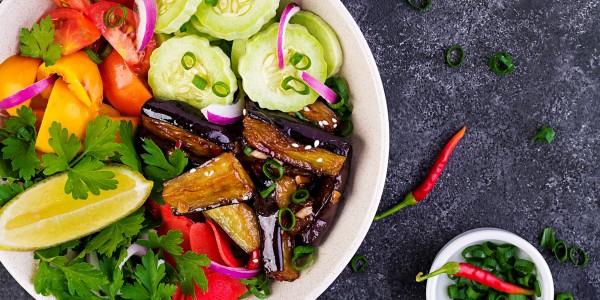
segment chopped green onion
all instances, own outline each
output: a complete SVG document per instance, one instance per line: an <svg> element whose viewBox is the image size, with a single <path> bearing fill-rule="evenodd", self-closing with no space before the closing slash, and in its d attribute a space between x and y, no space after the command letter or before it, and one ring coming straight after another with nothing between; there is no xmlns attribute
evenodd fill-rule
<svg viewBox="0 0 600 300"><path fill-rule="evenodd" d="M103 61L90 47L86 47L84 50L85 52L92 61L97 64L101 64Z"/></svg>
<svg viewBox="0 0 600 300"><path fill-rule="evenodd" d="M572 294L568 292L564 292L557 295L556 294L555 300L574 300L574 298Z"/></svg>
<svg viewBox="0 0 600 300"><path fill-rule="evenodd" d="M278 162L272 159L269 159L263 164L262 169L264 174L268 179L276 181L276 180L280 180L283 176L284 175L284 171L282 165ZM272 173L270 169L270 168L274 168L277 169L277 174Z"/></svg>
<svg viewBox="0 0 600 300"><path fill-rule="evenodd" d="M297 271L301 271L307 268L314 261L315 257L315 248L312 246L299 246L294 248L293 252L292 265L293 269ZM298 265L298 260L304 260L304 264Z"/></svg>
<svg viewBox="0 0 600 300"><path fill-rule="evenodd" d="M226 83L222 82L217 82L212 86L212 90L215 95L222 98L228 96L230 93L230 88Z"/></svg>
<svg viewBox="0 0 600 300"><path fill-rule="evenodd" d="M552 250L557 260L561 262L567 261L566 260L568 256L568 248L565 242L561 240L556 242Z"/></svg>
<svg viewBox="0 0 600 300"><path fill-rule="evenodd" d="M496 54L490 59L489 64L491 70L495 73L499 75L506 75L514 71L515 66L512 62L509 54L505 52L501 52Z"/></svg>
<svg viewBox="0 0 600 300"><path fill-rule="evenodd" d="M499 295L494 299L499 300L508 300L507 296L503 295Z"/></svg>
<svg viewBox="0 0 600 300"><path fill-rule="evenodd" d="M17 130L18 136L27 141L31 141L32 139L32 135L30 131L25 127L21 127Z"/></svg>
<svg viewBox="0 0 600 300"><path fill-rule="evenodd" d="M106 27L111 28L115 28L121 26L125 21L128 12L126 7L122 5L116 5L109 8L104 17L104 22ZM118 21L114 22L116 17L115 12L116 9L121 9L122 11L122 15Z"/></svg>
<svg viewBox="0 0 600 300"><path fill-rule="evenodd" d="M113 47L108 43L107 42L104 48L100 54L100 56L103 60L104 59L113 51Z"/></svg>
<svg viewBox="0 0 600 300"><path fill-rule="evenodd" d="M339 114L341 109L345 109L351 112L352 110L351 104L349 102L349 88L347 82L341 77L335 76L337 77L331 77L326 80L325 85L332 89L339 97L339 101L333 104L326 101L326 103L330 108L334 110Z"/></svg>
<svg viewBox="0 0 600 300"><path fill-rule="evenodd" d="M459 45L453 45L446 51L445 56L445 60L447 64L451 67L459 67L463 64L465 57L465 52L463 48ZM456 52L458 55L458 60L452 60L452 54Z"/></svg>
<svg viewBox="0 0 600 300"><path fill-rule="evenodd" d="M532 141L538 141L545 142L549 144L551 144L555 138L556 134L556 132L551 128L546 125L542 125L539 130L533 138Z"/></svg>
<svg viewBox="0 0 600 300"><path fill-rule="evenodd" d="M184 24L180 27L179 32L183 33L187 32L187 26L188 25Z"/></svg>
<svg viewBox="0 0 600 300"><path fill-rule="evenodd" d="M466 259L469 255L472 252L476 251L480 251L481 250L481 246L479 245L471 245L466 248L461 252L461 256Z"/></svg>
<svg viewBox="0 0 600 300"><path fill-rule="evenodd" d="M362 270L366 267L368 262L367 258L363 255L354 255L354 256L351 261L351 269L356 273L362 272Z"/></svg>
<svg viewBox="0 0 600 300"><path fill-rule="evenodd" d="M535 267L535 264L532 262L528 260L522 259L516 259L514 266L514 269L524 274L528 274L528 273L532 272Z"/></svg>
<svg viewBox="0 0 600 300"><path fill-rule="evenodd" d="M303 203L308 199L310 195L308 190L304 189L300 189L293 193L291 202L292 201L295 204L299 204Z"/></svg>
<svg viewBox="0 0 600 300"><path fill-rule="evenodd" d="M287 76L283 81L281 87L285 90L287 91L292 90L301 95L306 95L310 94L311 91L309 86L301 80L293 76ZM292 83L297 86L298 85L302 86L304 88L301 90L297 89L297 88L290 84L291 83Z"/></svg>
<svg viewBox="0 0 600 300"><path fill-rule="evenodd" d="M353 131L354 127L353 123L351 120L347 120L343 122L342 122L339 127L338 130L339 135L343 137L347 137L351 135Z"/></svg>
<svg viewBox="0 0 600 300"><path fill-rule="evenodd" d="M479 293L473 289L473 286L469 286L466 291L467 300L468 299L478 299L480 295L480 293Z"/></svg>
<svg viewBox="0 0 600 300"><path fill-rule="evenodd" d="M483 267L483 260L478 258L472 258L470 257L466 259L466 262L474 266L481 268Z"/></svg>
<svg viewBox="0 0 600 300"><path fill-rule="evenodd" d="M432 1L430 0L407 0L408 4L412 7L418 10L422 11L427 10L431 7Z"/></svg>
<svg viewBox="0 0 600 300"><path fill-rule="evenodd" d="M212 7L218 6L217 5L219 1L220 0L204 0L205 4Z"/></svg>
<svg viewBox="0 0 600 300"><path fill-rule="evenodd" d="M311 59L307 56L303 54L300 53L296 53L291 59L291 64L298 70L303 71L307 70L311 67L312 63Z"/></svg>
<svg viewBox="0 0 600 300"><path fill-rule="evenodd" d="M497 266L498 265L496 259L495 259L491 257L487 257L484 262L483 265L485 267L489 269L490 269L494 270Z"/></svg>
<svg viewBox="0 0 600 300"><path fill-rule="evenodd" d="M208 81L202 77L196 74L193 79L192 82L194 86L201 90L205 90L208 84Z"/></svg>
<svg viewBox="0 0 600 300"><path fill-rule="evenodd" d="M528 274L523 277L519 278L517 278L517 283L522 286L527 287L531 287L533 283L532 281L535 281L535 275L532 273L526 273Z"/></svg>
<svg viewBox="0 0 600 300"><path fill-rule="evenodd" d="M488 294L486 299L484 300L495 300L497 295L496 292L492 291L491 290Z"/></svg>
<svg viewBox="0 0 600 300"><path fill-rule="evenodd" d="M534 281L534 290L537 297L541 297L541 287L539 281L535 280L537 281Z"/></svg>
<svg viewBox="0 0 600 300"><path fill-rule="evenodd" d="M527 296L516 294L512 294L508 295L508 300L528 300Z"/></svg>
<svg viewBox="0 0 600 300"><path fill-rule="evenodd" d="M548 227L543 231L540 243L540 246L545 249L551 250L554 246L555 242L555 233L553 229L554 228Z"/></svg>
<svg viewBox="0 0 600 300"><path fill-rule="evenodd" d="M182 56L181 63L182 65L185 70L189 70L193 68L196 63L196 56L191 52L187 52Z"/></svg>
<svg viewBox="0 0 600 300"><path fill-rule="evenodd" d="M569 257L572 263L577 267L583 267L587 265L588 263L588 256L586 252L582 249L576 246L572 247L569 251Z"/></svg>
<svg viewBox="0 0 600 300"><path fill-rule="evenodd" d="M260 192L260 194L262 198L266 198L275 190L276 186L275 182L268 187Z"/></svg>
<svg viewBox="0 0 600 300"><path fill-rule="evenodd" d="M243 151L245 155L250 156L250 155L253 151L253 150L250 146L246 146Z"/></svg>
<svg viewBox="0 0 600 300"><path fill-rule="evenodd" d="M305 117L299 112L295 112L295 116L300 120L304 122L311 122L310 120Z"/></svg>
<svg viewBox="0 0 600 300"><path fill-rule="evenodd" d="M484 253L488 256L490 256L494 254L497 248L497 245L493 243L488 241L488 242L483 243L481 246Z"/></svg>
<svg viewBox="0 0 600 300"><path fill-rule="evenodd" d="M296 225L296 217L292 210L288 207L284 207L279 210L278 215L278 222L280 227L285 231L289 231L293 230ZM284 214L286 212L290 215L291 219L292 220L290 225L284 227L284 223L282 219Z"/></svg>
<svg viewBox="0 0 600 300"><path fill-rule="evenodd" d="M271 295L271 291L268 285L269 281L266 277L264 273L261 274L249 279L240 279L241 284L247 285L248 291L238 299L243 299L253 295L259 299L265 299Z"/></svg>
<svg viewBox="0 0 600 300"><path fill-rule="evenodd" d="M452 299L458 299L460 294L457 285L449 285L447 289L449 298Z"/></svg>

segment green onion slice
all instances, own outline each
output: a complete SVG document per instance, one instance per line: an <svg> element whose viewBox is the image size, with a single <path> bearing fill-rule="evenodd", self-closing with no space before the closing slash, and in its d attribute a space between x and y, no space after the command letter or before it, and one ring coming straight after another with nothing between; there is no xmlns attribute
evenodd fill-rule
<svg viewBox="0 0 600 300"><path fill-rule="evenodd" d="M557 295L556 294L555 300L574 300L574 298L572 294L568 292L564 292Z"/></svg>
<svg viewBox="0 0 600 300"><path fill-rule="evenodd" d="M534 290L537 297L541 297L541 287L539 281L535 280L537 281L534 281Z"/></svg>
<svg viewBox="0 0 600 300"><path fill-rule="evenodd" d="M222 98L228 96L230 93L230 88L226 83L222 82L217 82L212 86L212 90L215 95Z"/></svg>
<svg viewBox="0 0 600 300"><path fill-rule="evenodd" d="M279 210L278 215L278 222L280 227L285 231L289 231L293 230L296 225L296 217L292 210L288 207L284 207ZM286 214L287 212L291 219L291 224L287 226L284 225L283 219L285 212Z"/></svg>
<svg viewBox="0 0 600 300"><path fill-rule="evenodd" d="M468 299L478 299L480 295L481 294L474 290L473 286L469 286L466 291L467 300Z"/></svg>
<svg viewBox="0 0 600 300"><path fill-rule="evenodd" d="M532 287L533 283L532 280L533 282L535 278L533 273L529 273L523 277L517 278L517 283L522 286L527 287Z"/></svg>
<svg viewBox="0 0 600 300"><path fill-rule="evenodd" d="M253 150L250 146L246 146L244 149L244 151L243 151L245 155L249 156L253 151Z"/></svg>
<svg viewBox="0 0 600 300"><path fill-rule="evenodd" d="M275 190L276 186L275 182L268 187L260 192L260 194L262 198L266 198Z"/></svg>
<svg viewBox="0 0 600 300"><path fill-rule="evenodd" d="M583 267L587 265L589 261L587 253L582 249L580 247L574 246L576 247L572 247L569 251L569 257L572 263L577 267Z"/></svg>
<svg viewBox="0 0 600 300"><path fill-rule="evenodd" d="M292 90L301 95L306 95L310 94L310 87L305 83L301 80L293 76L287 76L283 81L281 87L285 90L287 91ZM302 86L302 89L298 88Z"/></svg>
<svg viewBox="0 0 600 300"><path fill-rule="evenodd" d="M548 227L543 231L540 243L540 246L545 249L552 250L554 246L555 242L555 233L553 229L554 228Z"/></svg>
<svg viewBox="0 0 600 300"><path fill-rule="evenodd" d="M499 295L494 299L499 300L508 300L507 296L503 295Z"/></svg>
<svg viewBox="0 0 600 300"><path fill-rule="evenodd" d="M125 21L128 12L126 7L122 5L116 5L109 8L104 17L104 22L106 27L109 28L115 28L121 26ZM118 20L116 19L120 16L117 16L115 11L116 9L120 9L122 10L122 14Z"/></svg>
<svg viewBox="0 0 600 300"><path fill-rule="evenodd" d="M305 122L311 122L310 120L303 116L301 112L296 112L294 113L296 117L297 118L302 121Z"/></svg>
<svg viewBox="0 0 600 300"><path fill-rule="evenodd" d="M465 57L465 52L463 48L459 45L453 45L446 51L445 56L445 60L447 64L451 67L459 67L463 64ZM452 57L453 53L456 53L458 56L458 60L453 60Z"/></svg>
<svg viewBox="0 0 600 300"><path fill-rule="evenodd" d="M351 269L356 273L362 272L363 270L367 265L368 261L365 255L354 255L354 256L351 261Z"/></svg>
<svg viewBox="0 0 600 300"><path fill-rule="evenodd" d="M84 50L85 52L92 61L97 64L101 64L103 61L104 60L100 58L90 47L86 47Z"/></svg>
<svg viewBox="0 0 600 300"><path fill-rule="evenodd" d="M345 121L341 123L338 129L338 134L343 137L347 137L351 135L353 131L354 127L353 122L350 120L345 120Z"/></svg>
<svg viewBox="0 0 600 300"><path fill-rule="evenodd" d="M315 248L312 246L299 246L294 248L293 252L292 265L293 269L297 271L301 271L307 268L314 261L315 257ZM304 264L298 265L298 260L304 260Z"/></svg>
<svg viewBox="0 0 600 300"><path fill-rule="evenodd" d="M431 7L432 1L430 0L407 0L408 4L412 7L418 10L422 11L427 10Z"/></svg>
<svg viewBox="0 0 600 300"><path fill-rule="evenodd" d="M456 299L460 298L460 294L457 285L449 285L447 289L449 298L452 299Z"/></svg>
<svg viewBox="0 0 600 300"><path fill-rule="evenodd" d="M303 71L307 70L311 67L312 63L311 59L307 56L303 54L300 53L296 53L291 59L291 64L298 70Z"/></svg>
<svg viewBox="0 0 600 300"><path fill-rule="evenodd" d="M193 79L192 82L195 87L201 90L205 90L208 84L208 81L202 77L196 74Z"/></svg>
<svg viewBox="0 0 600 300"><path fill-rule="evenodd" d="M507 299L510 300L528 300L527 296L515 294L510 294Z"/></svg>
<svg viewBox="0 0 600 300"><path fill-rule="evenodd" d="M496 54L491 58L489 62L490 68L493 72L499 75L506 75L514 71L515 66L512 62L509 54L505 52L501 52Z"/></svg>
<svg viewBox="0 0 600 300"><path fill-rule="evenodd" d="M462 251L461 256L466 259L469 257L480 258L485 258L485 256L483 257L481 257L470 255L474 252L479 252L483 253L483 251L481 251L481 246L479 245L472 245L470 246L469 246ZM481 253L476 253L479 254Z"/></svg>
<svg viewBox="0 0 600 300"><path fill-rule="evenodd" d="M528 260L522 259L516 259L514 266L514 269L524 274L526 274L531 273L534 269L535 267L534 263Z"/></svg>
<svg viewBox="0 0 600 300"><path fill-rule="evenodd" d="M196 57L194 53L190 52L186 52L182 57L181 62L182 65L185 70L189 70L193 68L196 63Z"/></svg>
<svg viewBox="0 0 600 300"><path fill-rule="evenodd" d="M104 59L113 51L113 47L108 43L106 43L104 48L103 48L102 52L99 53L101 58Z"/></svg>
<svg viewBox="0 0 600 300"><path fill-rule="evenodd" d="M271 291L268 285L269 281L266 277L264 273L263 273L255 277L248 279L240 279L241 283L247 286L248 290L246 293L238 299L248 298L251 294L260 299L265 299L271 295Z"/></svg>
<svg viewBox="0 0 600 300"><path fill-rule="evenodd" d="M309 191L305 189L300 189L293 193L292 198L292 202L295 204L300 204L305 202L310 196Z"/></svg>
<svg viewBox="0 0 600 300"><path fill-rule="evenodd" d="M278 162L272 159L269 159L263 164L262 169L264 174L268 179L273 180L279 180L283 177L284 173L284 171L282 165ZM271 172L271 168L275 168L278 172L275 174Z"/></svg>
<svg viewBox="0 0 600 300"><path fill-rule="evenodd" d="M565 242L561 240L560 240L555 243L555 244L552 250L557 260L561 262L567 261L566 260L568 256L568 248Z"/></svg>

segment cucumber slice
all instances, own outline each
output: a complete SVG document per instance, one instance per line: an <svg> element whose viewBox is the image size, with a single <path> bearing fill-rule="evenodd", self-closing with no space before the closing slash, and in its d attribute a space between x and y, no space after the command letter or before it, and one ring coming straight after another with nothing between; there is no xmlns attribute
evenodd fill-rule
<svg viewBox="0 0 600 300"><path fill-rule="evenodd" d="M246 52L239 60L238 70L243 80L243 86L250 99L256 102L263 108L288 112L298 111L307 105L314 103L319 95L307 86L302 87L301 76L302 71L298 70L290 63L290 59L296 54L300 53L310 57L311 65L306 71L318 80L323 81L327 78L327 65L323 57L322 47L318 40L314 37L302 26L290 23L286 31L285 58L286 62L284 70L278 69L277 54L277 36L279 23L275 23L268 28L249 39L245 48ZM308 94L303 95L292 90L285 90L282 86L283 82L291 76L297 79L292 83L296 89L301 91L307 89Z"/></svg>
<svg viewBox="0 0 600 300"><path fill-rule="evenodd" d="M194 34L199 35L197 36L203 37L207 39L212 42L217 40L219 39L203 32L200 32L198 28L202 28L202 26L200 22L196 16L194 15L192 15L192 16L187 24L187 25L191 25L194 29Z"/></svg>
<svg viewBox="0 0 600 300"><path fill-rule="evenodd" d="M276 15L279 0L220 0L215 7L208 6L203 0L195 14L201 25L198 30L218 38L227 40L246 39L257 33L261 28L265 24Z"/></svg>
<svg viewBox="0 0 600 300"><path fill-rule="evenodd" d="M231 104L238 87L236 78L230 66L230 60L219 47L210 46L208 39L192 35L181 37L174 37L166 41L151 55L148 82L153 91L155 97L167 99L184 101L195 107L201 109L211 104ZM229 87L229 94L224 97L219 97L213 92L212 85L220 81ZM202 90L193 83L197 75L206 81L206 86ZM196 60L189 63L187 71L182 62L182 57L189 56L188 51Z"/></svg>
<svg viewBox="0 0 600 300"><path fill-rule="evenodd" d="M338 73L343 63L343 55L342 48L336 33L324 20L314 13L307 11L300 11L290 19L290 23L304 26L313 36L317 38L323 47L325 61L327 62L328 68L327 77L330 77Z"/></svg>
<svg viewBox="0 0 600 300"><path fill-rule="evenodd" d="M232 47L231 57L232 69L238 78L240 78L238 67L240 58L246 53L246 45L248 41L247 39L237 39L239 40L234 40Z"/></svg>
<svg viewBox="0 0 600 300"><path fill-rule="evenodd" d="M157 43L157 46L159 46L167 40L174 36L170 34L159 33L155 33L154 36L155 39Z"/></svg>
<svg viewBox="0 0 600 300"><path fill-rule="evenodd" d="M195 12L200 4L204 0L157 0L157 6L158 10L157 23L154 31L169 34L179 30L182 25L190 20L190 18Z"/></svg>

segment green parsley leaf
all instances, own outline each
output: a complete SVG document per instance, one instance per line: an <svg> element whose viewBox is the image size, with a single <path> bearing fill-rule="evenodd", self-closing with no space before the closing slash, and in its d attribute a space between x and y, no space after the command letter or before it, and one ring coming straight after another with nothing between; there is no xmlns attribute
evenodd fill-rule
<svg viewBox="0 0 600 300"><path fill-rule="evenodd" d="M112 172L99 170L105 165L98 158L86 157L79 162L72 168L68 172L68 178L65 185L65 193L71 194L75 200L88 198L88 192L90 192L94 195L99 195L101 190L113 190L117 188L118 181L113 179L116 175Z"/></svg>
<svg viewBox="0 0 600 300"><path fill-rule="evenodd" d="M0 186L0 207L4 205L17 195L22 192L23 192L24 189L22 185L12 182L14 183L8 183L1 185Z"/></svg>
<svg viewBox="0 0 600 300"><path fill-rule="evenodd" d="M61 57L62 48L59 44L54 42L54 38L55 30L53 29L51 16L47 16L38 23L34 23L31 30L22 27L20 38L21 46L20 45L21 55L30 57L43 59L47 66L53 66Z"/></svg>
<svg viewBox="0 0 600 300"><path fill-rule="evenodd" d="M70 163L76 156L82 144L78 140L78 138L73 134L69 135L68 129L62 127L61 123L53 122L49 129L50 138L49 143L55 152L53 153L43 155L42 160L42 165L45 167L43 173L48 176L57 173L62 172L69 169Z"/></svg>
<svg viewBox="0 0 600 300"><path fill-rule="evenodd" d="M119 122L115 122L109 119L108 116L102 116L95 119L95 121L88 123L84 145L84 150L81 156L86 156L98 158L99 160L103 160L114 155L117 150L117 143L114 142L115 137L119 129Z"/></svg>
<svg viewBox="0 0 600 300"><path fill-rule="evenodd" d="M161 184L166 181L174 178L183 173L184 169L188 165L188 160L185 156L184 152L178 149L174 150L168 160L167 159L160 148L150 139L144 139L143 148L149 153L141 154L142 158L147 165L144 169L145 174L152 180Z"/></svg>
<svg viewBox="0 0 600 300"><path fill-rule="evenodd" d="M121 290L123 299L142 300L153 300L170 299L175 292L177 288L175 285L161 282L166 278L165 263L158 264L158 259L151 249L142 258L142 264L136 266L135 275L136 282L132 284L126 284Z"/></svg>
<svg viewBox="0 0 600 300"><path fill-rule="evenodd" d="M183 248L179 246L183 241L182 235L181 231L177 230L170 230L167 234L159 237L157 233L153 231L148 231L148 240L138 240L136 243L142 246L153 249L161 249L171 254L175 255L179 255L183 252Z"/></svg>
<svg viewBox="0 0 600 300"><path fill-rule="evenodd" d="M535 136L534 135L533 141L538 141L545 142L549 144L551 144L555 138L556 132L551 128L546 125L542 125L541 127Z"/></svg>
<svg viewBox="0 0 600 300"><path fill-rule="evenodd" d="M109 279L109 283L101 286L102 291L107 295L109 299L113 300L118 299L117 296L123 285L124 285L123 274L117 263L117 259L111 257L107 257L99 261L99 267L105 276Z"/></svg>
<svg viewBox="0 0 600 300"><path fill-rule="evenodd" d="M210 261L205 254L199 254L189 251L180 256L173 256L176 263L178 277L182 293L189 295L195 292L194 283L204 291L207 291L208 287L208 281L201 266L208 267L210 263Z"/></svg>
<svg viewBox="0 0 600 300"><path fill-rule="evenodd" d="M83 257L87 253L95 251L104 255L110 256L120 247L131 245L131 239L139 234L143 226L142 224L145 220L143 207L131 215L119 221L108 226L92 238L87 244L84 250L80 253L79 257Z"/></svg>
<svg viewBox="0 0 600 300"><path fill-rule="evenodd" d="M10 161L5 159L0 155L0 178L6 179L11 178L17 178L18 174L18 173L13 170L12 166Z"/></svg>
<svg viewBox="0 0 600 300"><path fill-rule="evenodd" d="M131 122L121 121L119 129L119 135L123 143L118 144L117 149L118 153L121 155L120 159L122 163L126 165L139 172L141 171L141 164L137 152L135 148L134 141L133 126Z"/></svg>
<svg viewBox="0 0 600 300"><path fill-rule="evenodd" d="M65 298L69 296L66 283L66 278L64 274L61 270L51 267L50 264L42 260L39 265L38 272L34 280L34 286L36 293L46 296L53 295L57 297L58 299Z"/></svg>
<svg viewBox="0 0 600 300"><path fill-rule="evenodd" d="M1 132L0 136L4 138L1 143L5 146L1 150L3 159L10 160L13 171L18 171L18 176L26 181L30 180L34 176L41 165L39 160L36 155L35 150L35 142L37 135L35 129L36 116L30 108L23 106L17 110L17 116L13 116L5 120L5 127Z"/></svg>

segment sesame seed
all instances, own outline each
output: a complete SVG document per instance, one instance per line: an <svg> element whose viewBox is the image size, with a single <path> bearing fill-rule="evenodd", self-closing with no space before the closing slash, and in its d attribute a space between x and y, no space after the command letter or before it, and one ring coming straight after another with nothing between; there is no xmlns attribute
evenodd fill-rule
<svg viewBox="0 0 600 300"><path fill-rule="evenodd" d="M292 145L294 148L298 148L300 146L298 144L294 143Z"/></svg>
<svg viewBox="0 0 600 300"><path fill-rule="evenodd" d="M314 147L318 147L320 143L319 139L318 141L317 139L314 143Z"/></svg>
<svg viewBox="0 0 600 300"><path fill-rule="evenodd" d="M338 127L338 124L334 124L333 127L334 129Z"/></svg>
<svg viewBox="0 0 600 300"><path fill-rule="evenodd" d="M335 118L332 118L332 121L334 124L338 122L339 121Z"/></svg>
<svg viewBox="0 0 600 300"><path fill-rule="evenodd" d="M308 145L305 147L305 150L309 150L312 149L312 146Z"/></svg>
<svg viewBox="0 0 600 300"><path fill-rule="evenodd" d="M208 175L208 176L212 176L215 172L214 170L211 170Z"/></svg>
<svg viewBox="0 0 600 300"><path fill-rule="evenodd" d="M323 127L323 121L319 121L318 124L320 127Z"/></svg>
<svg viewBox="0 0 600 300"><path fill-rule="evenodd" d="M244 116L247 115L247 110L245 109L243 109L243 114Z"/></svg>
<svg viewBox="0 0 600 300"><path fill-rule="evenodd" d="M322 158L318 158L317 161L318 162L323 162L323 159Z"/></svg>
<svg viewBox="0 0 600 300"><path fill-rule="evenodd" d="M193 173L197 172L196 171L196 170L197 169L193 168L188 172Z"/></svg>
<svg viewBox="0 0 600 300"><path fill-rule="evenodd" d="M328 126L329 124L329 122L325 120L321 122L324 124L322 125Z"/></svg>
<svg viewBox="0 0 600 300"><path fill-rule="evenodd" d="M305 107L302 109L306 112L309 112L311 110L307 107Z"/></svg>
<svg viewBox="0 0 600 300"><path fill-rule="evenodd" d="M209 175L207 174L209 174L207 170L204 174L207 178Z"/></svg>

